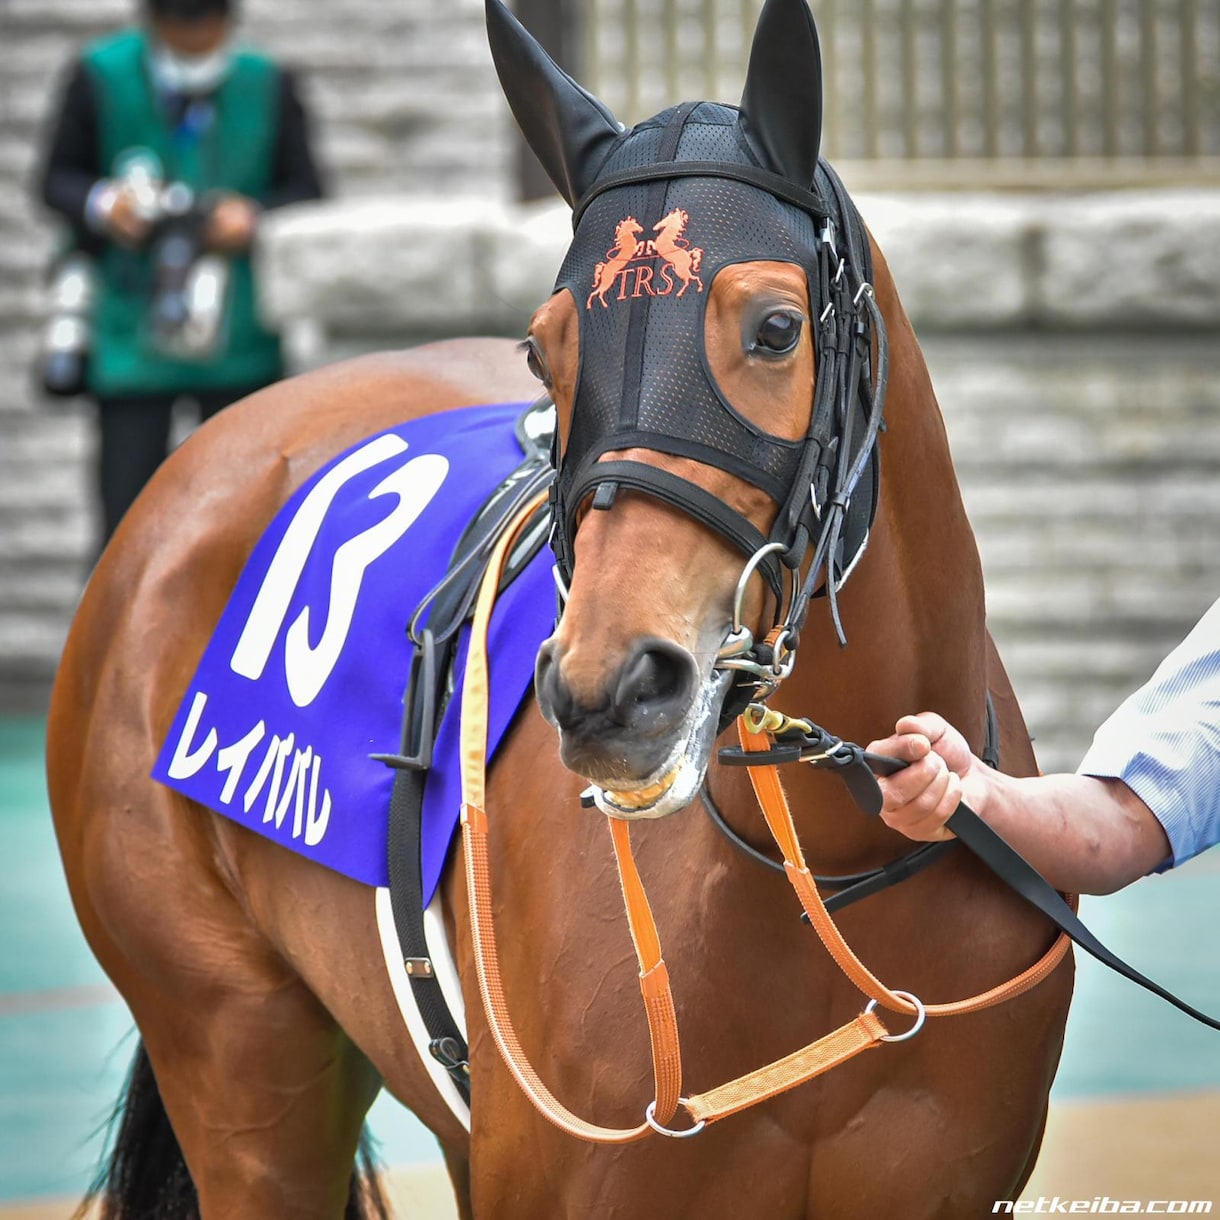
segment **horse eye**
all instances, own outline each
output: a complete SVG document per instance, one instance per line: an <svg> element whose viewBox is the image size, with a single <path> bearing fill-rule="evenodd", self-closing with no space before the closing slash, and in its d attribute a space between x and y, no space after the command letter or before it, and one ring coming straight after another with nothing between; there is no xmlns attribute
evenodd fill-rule
<svg viewBox="0 0 1220 1220"><path fill-rule="evenodd" d="M545 386L550 387L550 373L535 341L531 338L526 340L522 345L526 355L527 366L531 374Z"/></svg>
<svg viewBox="0 0 1220 1220"><path fill-rule="evenodd" d="M768 315L759 326L756 339L755 349L771 354L786 354L794 350L800 339L803 322L803 317L788 311L778 311Z"/></svg>

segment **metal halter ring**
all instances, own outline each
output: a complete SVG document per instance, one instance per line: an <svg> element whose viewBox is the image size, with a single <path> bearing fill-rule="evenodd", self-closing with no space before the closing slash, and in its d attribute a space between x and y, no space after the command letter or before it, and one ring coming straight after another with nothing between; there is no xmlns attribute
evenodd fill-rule
<svg viewBox="0 0 1220 1220"><path fill-rule="evenodd" d="M770 542L761 547L747 560L737 584L734 596L732 616L732 633L736 634L742 632L742 607L749 580L764 558L773 553L785 552L789 549L786 544L779 542Z"/></svg>
<svg viewBox="0 0 1220 1220"><path fill-rule="evenodd" d="M655 1109L656 1103L655 1099L646 1106L645 1118L648 1125L656 1132L669 1138L682 1139L689 1138L700 1133L706 1127L706 1119L701 1119L690 1129L683 1131L676 1131L668 1128L658 1123L655 1118ZM689 1099L685 1097L679 1097L679 1105L688 1105Z"/></svg>
<svg viewBox="0 0 1220 1220"><path fill-rule="evenodd" d="M891 988L893 994L907 1000L915 1006L917 1013L915 1022L911 1028L905 1032L897 1035L889 1034L881 1035L879 1040L887 1042L903 1042L915 1036L922 1028L926 1020L927 1013L926 1008L922 1001L910 992ZM877 1006L877 1000L871 998L865 1009L865 1014L871 1013Z"/></svg>

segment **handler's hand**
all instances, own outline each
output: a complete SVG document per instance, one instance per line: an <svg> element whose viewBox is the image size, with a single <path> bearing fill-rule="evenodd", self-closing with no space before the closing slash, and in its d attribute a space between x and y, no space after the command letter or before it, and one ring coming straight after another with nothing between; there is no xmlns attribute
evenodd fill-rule
<svg viewBox="0 0 1220 1220"><path fill-rule="evenodd" d="M986 789L986 765L973 756L962 734L936 713L904 717L897 722L895 736L869 744L868 751L902 759L911 763L907 768L891 776L878 778L883 797L882 821L916 841L936 841L954 837L944 824L964 798L977 811Z"/></svg>

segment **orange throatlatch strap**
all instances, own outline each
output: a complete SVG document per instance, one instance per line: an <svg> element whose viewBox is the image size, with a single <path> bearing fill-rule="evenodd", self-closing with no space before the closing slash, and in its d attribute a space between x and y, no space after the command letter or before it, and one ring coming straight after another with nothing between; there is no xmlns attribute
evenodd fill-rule
<svg viewBox="0 0 1220 1220"><path fill-rule="evenodd" d="M790 809L775 765L765 765L748 768L755 792L768 826L784 857L786 874L821 941L837 965L859 989L883 1007L895 1012L913 1014L918 1010L907 998L880 982L859 959L847 944L828 913L802 855ZM989 990L956 1002L923 1005L923 1010L930 1016L957 1015L977 1011L1021 994L1045 979L1060 963L1070 947L1070 937L1061 932L1042 958L1017 976ZM766 751L772 743L767 734L751 732L743 719L739 718L739 734L743 747L749 751Z"/></svg>

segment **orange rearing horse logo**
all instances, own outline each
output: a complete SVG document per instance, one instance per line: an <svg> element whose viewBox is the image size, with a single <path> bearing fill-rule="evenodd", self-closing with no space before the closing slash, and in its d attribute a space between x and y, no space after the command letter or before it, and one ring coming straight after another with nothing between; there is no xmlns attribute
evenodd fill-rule
<svg viewBox="0 0 1220 1220"><path fill-rule="evenodd" d="M627 217L617 225L615 233L615 246L607 254L607 261L596 264L593 287L585 307L590 308L595 295L606 308L605 296L620 273L625 269L641 247L647 244L638 240L639 235L643 233L643 226L633 217Z"/></svg>
<svg viewBox="0 0 1220 1220"><path fill-rule="evenodd" d="M644 229L634 217L627 217L616 226L614 247L607 252L606 261L596 263L592 289L586 303L586 309L590 309L596 297L604 308L608 308L607 296L617 284L615 299L621 300L670 295L681 297L693 281L700 293L705 288L699 275L704 249L692 246L683 235L690 219L686 210L675 208L653 227L656 239L639 241ZM664 260L658 270L653 267L656 259Z"/></svg>
<svg viewBox="0 0 1220 1220"><path fill-rule="evenodd" d="M675 208L653 227L658 235L653 244L656 252L676 273L682 284L676 295L681 298L692 281L697 284L699 293L703 291L703 283L698 274L704 250L699 247L691 247L688 241L682 236L690 219L688 213L680 208Z"/></svg>

